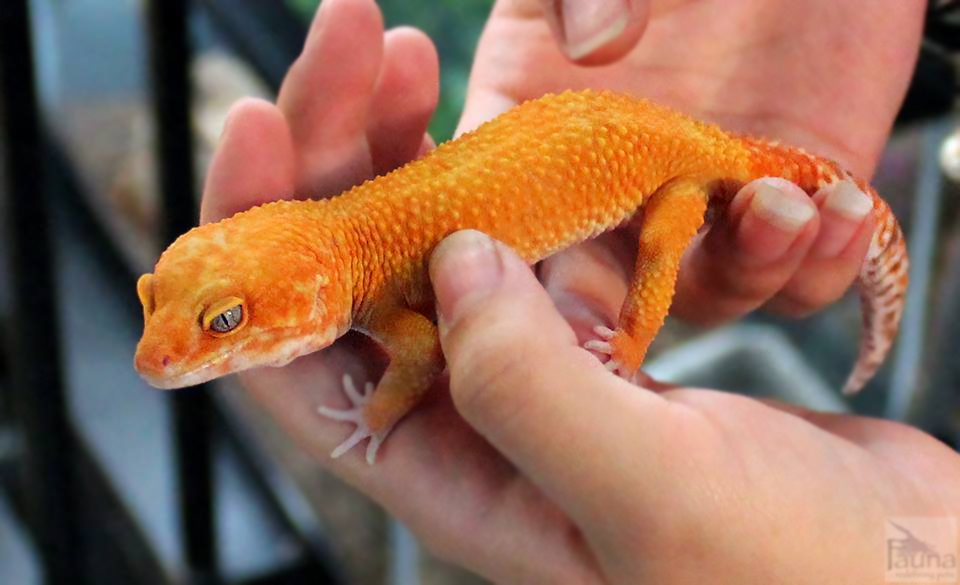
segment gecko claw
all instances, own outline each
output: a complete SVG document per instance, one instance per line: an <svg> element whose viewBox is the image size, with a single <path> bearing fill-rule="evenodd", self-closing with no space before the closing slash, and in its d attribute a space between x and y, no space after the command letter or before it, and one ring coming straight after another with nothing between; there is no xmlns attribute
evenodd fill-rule
<svg viewBox="0 0 960 585"><path fill-rule="evenodd" d="M351 435L331 452L331 457L335 459L338 458L350 450L368 436L367 431L368 430L359 425L357 427ZM321 414L329 415L321 411Z"/></svg>
<svg viewBox="0 0 960 585"><path fill-rule="evenodd" d="M372 395L375 387L372 382L365 383L363 392L358 391L350 375L344 373L343 380L343 388L344 394L349 400L352 406L347 409L336 409L325 406L318 407L317 412L321 415L334 420L354 423L357 427L351 435L332 451L331 457L335 459L340 457L365 439L370 438L366 453L366 461L372 465L375 461L377 451L385 438L389 433L390 429L376 433L371 431L363 417L363 408Z"/></svg>
<svg viewBox="0 0 960 585"><path fill-rule="evenodd" d="M597 340L589 340L582 345L585 349L608 355L612 354L613 349L610 343L608 342Z"/></svg>
<svg viewBox="0 0 960 585"><path fill-rule="evenodd" d="M583 344L583 348L592 351L611 357L604 363L608 366L616 361L612 359L614 349L611 342L615 332L607 327L599 325L593 328L593 332L601 339L594 339L588 340Z"/></svg>
<svg viewBox="0 0 960 585"><path fill-rule="evenodd" d="M613 359L609 359L604 365L606 369L612 373L616 373L619 374L622 364L618 361Z"/></svg>
<svg viewBox="0 0 960 585"><path fill-rule="evenodd" d="M601 339L588 340L583 345L584 348L608 356L608 358L604 363L605 368L612 373L614 373L627 380L632 380L632 376L623 370L623 364L618 360L613 358L614 349L611 341L615 335L615 331L605 326L599 325L594 327L593 332Z"/></svg>
<svg viewBox="0 0 960 585"><path fill-rule="evenodd" d="M610 341L615 335L615 331L606 326L600 325L594 326L593 332L597 335L602 339L606 341Z"/></svg>

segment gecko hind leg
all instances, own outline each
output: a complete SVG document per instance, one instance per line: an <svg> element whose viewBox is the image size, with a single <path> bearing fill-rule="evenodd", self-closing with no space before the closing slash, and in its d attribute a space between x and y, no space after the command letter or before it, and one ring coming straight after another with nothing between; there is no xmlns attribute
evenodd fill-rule
<svg viewBox="0 0 960 585"><path fill-rule="evenodd" d="M324 406L318 407L317 411L321 415L334 420L354 423L357 427L349 437L333 450L331 457L337 459L365 439L369 438L366 454L366 459L369 464L374 464L377 451L382 443L389 433L393 426L379 432L372 431L363 417L363 410L373 394L375 386L372 382L366 382L363 392L358 391L350 374L343 374L343 389L344 393L351 403L351 407L347 409L336 409Z"/></svg>
<svg viewBox="0 0 960 585"><path fill-rule="evenodd" d="M641 209L642 214L635 270L616 330L600 326L593 331L600 338L587 341L582 347L608 356L606 368L633 382L645 356L649 345L661 327L671 304L681 257L703 223L708 198L704 183L695 179L677 179L666 184L654 193Z"/></svg>

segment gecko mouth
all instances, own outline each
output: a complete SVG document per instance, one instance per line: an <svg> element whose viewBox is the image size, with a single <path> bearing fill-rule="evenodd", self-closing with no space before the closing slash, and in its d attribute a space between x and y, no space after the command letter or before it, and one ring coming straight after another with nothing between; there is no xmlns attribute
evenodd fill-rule
<svg viewBox="0 0 960 585"><path fill-rule="evenodd" d="M151 386L161 389L175 389L196 385L226 375L262 366L282 367L298 357L330 345L338 336L335 327L321 333L291 337L285 337L286 330L265 332L262 336L252 337L222 353L196 366L178 371L176 366L169 367L160 372L151 372L138 369L141 375ZM245 354L244 350L254 341L262 341L266 336L284 340L279 342L269 351L254 357Z"/></svg>
<svg viewBox="0 0 960 585"><path fill-rule="evenodd" d="M159 389L177 389L197 385L215 378L221 375L210 367L203 367L196 370L177 375L165 377L155 377L147 375L143 376L146 381L152 386Z"/></svg>
<svg viewBox="0 0 960 585"><path fill-rule="evenodd" d="M266 338L276 336L277 332L265 331L260 334L250 337L196 365L181 361L161 368L153 367L139 367L140 360L135 358L135 365L142 378L153 387L160 389L178 389L203 383L219 377L261 365L267 365L270 360L254 360L245 355L245 350L254 342L261 342Z"/></svg>
<svg viewBox="0 0 960 585"><path fill-rule="evenodd" d="M200 365L181 372L167 372L155 373L140 371L141 376L152 386L159 389L174 389L192 386L208 381L219 376L241 370L220 367L227 363L229 359L240 351L243 347L237 347L230 351L218 356Z"/></svg>

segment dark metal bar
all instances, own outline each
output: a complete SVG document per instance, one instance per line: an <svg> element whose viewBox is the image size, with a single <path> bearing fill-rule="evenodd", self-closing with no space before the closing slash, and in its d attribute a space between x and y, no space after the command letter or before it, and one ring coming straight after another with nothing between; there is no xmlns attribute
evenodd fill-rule
<svg viewBox="0 0 960 585"><path fill-rule="evenodd" d="M174 576L167 572L95 458L81 440L72 431L74 466L78 479L79 499L85 504L77 510L83 526L84 578L89 583L135 583L139 585L162 585L174 582ZM23 523L27 522L24 507L25 491L18 488L14 466L5 464L0 443L0 498L6 496L13 505L13 510ZM50 580L51 583L77 583L77 577L72 574L64 580ZM22 446L15 439L10 447L15 457L20 453ZM0 442L5 438L0 433Z"/></svg>
<svg viewBox="0 0 960 585"><path fill-rule="evenodd" d="M49 191L45 179L43 143L40 132L40 116L35 83L28 0L10 0L0 4L0 111L2 116L5 175L7 179L6 219L11 259L13 304L9 331L10 365L13 405L22 433L23 458L22 475L29 525L43 561L46 580L51 583L84 582L83 542L78 511L77 475L74 466L74 451L62 382L55 286L48 204Z"/></svg>
<svg viewBox="0 0 960 585"><path fill-rule="evenodd" d="M9 378L9 350L4 343L0 342L0 426L7 424L12 417L10 410L10 397L8 396L9 390L7 382ZM0 312L0 332L9 330L9 326L4 315ZM0 183L4 180L3 174L0 174ZM0 305L0 311L4 311L4 307ZM2 126L2 118L0 118L0 126ZM0 208L0 215L2 215L2 208Z"/></svg>
<svg viewBox="0 0 960 585"><path fill-rule="evenodd" d="M335 555L316 517L290 477L283 473L274 459L265 450L246 423L239 419L234 407L222 398L222 392L240 389L227 387L215 394L214 401L219 419L224 431L222 435L226 440L226 446L234 450L243 470L268 510L297 541L303 550L303 556L295 563L297 574L310 575L310 579L302 582L331 584L335 585L346 582ZM279 573L284 574L287 569L281 569Z"/></svg>
<svg viewBox="0 0 960 585"><path fill-rule="evenodd" d="M300 584L321 585L335 585L341 581L332 580L329 576L322 573L317 573L316 567L308 561L296 561L284 566L279 567L269 573L257 576L250 579L239 581L237 585L287 585Z"/></svg>
<svg viewBox="0 0 960 585"><path fill-rule="evenodd" d="M75 462L80 485L80 496L84 504L79 513L85 529L84 536L90 581L94 583L132 583L147 585L158 585L177 582L175 573L180 568L164 564L140 525L134 511L127 506L111 476L80 435L75 433ZM68 151L46 127L42 133L44 137L47 175L51 184L51 220L59 233L66 233L69 240L76 240L83 253L98 260L100 275L109 284L126 293L117 309L125 311L138 324L142 318L142 308L133 292L136 279L132 271L125 263L125 257L116 251L91 210L87 206L91 199L83 190L83 185ZM0 466L0 481L4 480Z"/></svg>
<svg viewBox="0 0 960 585"><path fill-rule="evenodd" d="M193 144L190 121L191 87L189 73L191 55L188 26L189 0L151 0L148 4L148 19L153 90L153 109L158 147L157 151L160 187L164 213L162 231L164 243L168 244L196 223L197 214L194 192ZM217 579L217 553L214 517L214 497L211 430L211 401L203 386L171 394L179 481L180 519L186 563L190 578L195 582L211 582Z"/></svg>

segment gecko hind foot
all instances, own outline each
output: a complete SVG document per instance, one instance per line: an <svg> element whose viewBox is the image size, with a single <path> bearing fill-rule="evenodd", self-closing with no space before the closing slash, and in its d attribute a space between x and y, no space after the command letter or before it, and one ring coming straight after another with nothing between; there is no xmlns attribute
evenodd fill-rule
<svg viewBox="0 0 960 585"><path fill-rule="evenodd" d="M343 389L352 406L347 409L336 409L324 406L318 407L317 412L323 416L334 420L354 423L357 427L351 435L332 451L331 458L338 458L350 450L365 439L369 438L366 454L366 459L369 464L374 464L377 451L385 438L389 433L390 429L380 432L372 432L363 417L363 407L369 400L373 393L375 386L372 382L365 383L363 392L358 391L350 375L344 373L343 380Z"/></svg>
<svg viewBox="0 0 960 585"><path fill-rule="evenodd" d="M593 332L601 339L588 340L583 345L584 349L592 351L608 356L608 359L603 363L607 370L617 375L626 380L636 383L635 372L627 371L622 362L613 357L615 350L613 343L616 331L602 325L594 326Z"/></svg>
<svg viewBox="0 0 960 585"><path fill-rule="evenodd" d="M622 364L613 358L614 348L611 342L615 334L615 331L603 325L593 327L593 331L600 339L587 340L583 345L584 349L591 350L609 357L604 363L605 367L612 372L618 372Z"/></svg>

